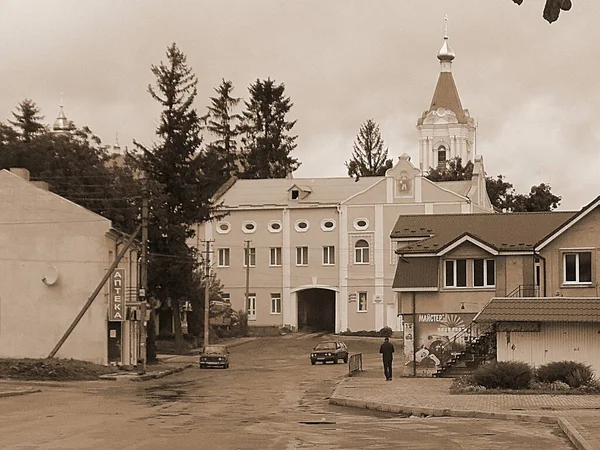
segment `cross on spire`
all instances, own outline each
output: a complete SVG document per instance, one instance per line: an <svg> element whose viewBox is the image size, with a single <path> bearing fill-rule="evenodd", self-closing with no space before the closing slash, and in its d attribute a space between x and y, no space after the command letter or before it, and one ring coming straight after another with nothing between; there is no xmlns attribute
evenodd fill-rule
<svg viewBox="0 0 600 450"><path fill-rule="evenodd" d="M445 30L444 39L448 39L448 25L449 19L447 15L445 15L444 18L444 23L445 21L444 28Z"/></svg>

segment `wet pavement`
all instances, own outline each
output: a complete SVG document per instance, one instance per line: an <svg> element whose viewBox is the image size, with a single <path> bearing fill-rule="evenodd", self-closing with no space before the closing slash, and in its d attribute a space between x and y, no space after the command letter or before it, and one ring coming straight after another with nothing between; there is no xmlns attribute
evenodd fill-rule
<svg viewBox="0 0 600 450"><path fill-rule="evenodd" d="M336 405L420 416L468 417L482 419L495 419L557 424L578 449L600 449L600 395L584 395L488 394L451 394L449 388L453 379L402 376L394 378L391 382L387 382L380 367L381 362L372 357L364 367L364 371L346 378L337 385L329 401Z"/></svg>

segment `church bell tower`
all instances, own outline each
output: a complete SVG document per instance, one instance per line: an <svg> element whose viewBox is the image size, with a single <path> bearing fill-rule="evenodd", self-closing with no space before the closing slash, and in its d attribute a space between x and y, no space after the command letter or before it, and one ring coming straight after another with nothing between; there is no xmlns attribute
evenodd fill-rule
<svg viewBox="0 0 600 450"><path fill-rule="evenodd" d="M428 172L430 168L442 168L446 166L446 162L456 157L460 157L464 166L469 160L475 162L475 140L476 126L467 109L463 109L455 82L452 73L452 62L456 56L448 44L447 19L445 17L446 25L443 45L437 55L440 65L440 74L429 109L424 112L417 122L417 129L419 133L419 167L422 172Z"/></svg>

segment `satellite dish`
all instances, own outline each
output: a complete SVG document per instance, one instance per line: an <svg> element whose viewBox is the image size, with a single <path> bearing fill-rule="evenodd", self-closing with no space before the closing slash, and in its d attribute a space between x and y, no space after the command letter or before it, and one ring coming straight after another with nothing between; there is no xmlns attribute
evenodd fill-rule
<svg viewBox="0 0 600 450"><path fill-rule="evenodd" d="M47 266L44 272L44 277L43 275L42 282L45 284L49 286L53 285L57 282L58 278L58 269L54 266Z"/></svg>

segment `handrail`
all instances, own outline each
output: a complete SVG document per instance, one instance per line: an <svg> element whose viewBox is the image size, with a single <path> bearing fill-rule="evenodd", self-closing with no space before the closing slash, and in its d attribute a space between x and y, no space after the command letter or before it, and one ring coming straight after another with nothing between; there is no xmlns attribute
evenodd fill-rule
<svg viewBox="0 0 600 450"><path fill-rule="evenodd" d="M527 284L525 285L519 285L505 297L511 298L520 297L539 297L539 286L534 284Z"/></svg>
<svg viewBox="0 0 600 450"><path fill-rule="evenodd" d="M439 349L440 359L446 352L450 346L456 344L457 339L468 333L468 339L463 339L464 342L470 342L486 333L492 329L494 325L493 323L490 324L482 330L478 330L475 336L473 332L476 325L480 325L479 323L471 322L469 325L448 339L448 341L442 344ZM443 360L442 364L446 362Z"/></svg>

